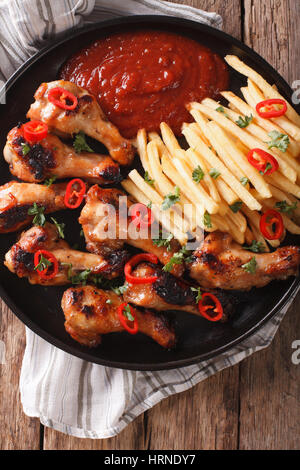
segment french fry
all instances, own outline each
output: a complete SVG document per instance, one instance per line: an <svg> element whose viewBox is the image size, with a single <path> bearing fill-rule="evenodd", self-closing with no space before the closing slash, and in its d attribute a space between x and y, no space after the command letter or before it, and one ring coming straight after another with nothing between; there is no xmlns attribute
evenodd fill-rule
<svg viewBox="0 0 300 470"><path fill-rule="evenodd" d="M227 215L229 228L229 232L235 241L240 244L244 244L245 240L245 232L241 231L241 228L233 212L229 211ZM245 230L246 228L246 224L245 225ZM245 219L245 223L246 219L242 216Z"/></svg>
<svg viewBox="0 0 300 470"><path fill-rule="evenodd" d="M167 231L172 233L177 240L183 245L187 244L188 239L187 235L178 229L171 219L169 214L165 214L157 208L155 204L154 204L151 209L154 215L156 220L161 222L161 224ZM126 191L139 202L145 205L149 204L149 199L131 180L127 179L128 180L123 180L121 184Z"/></svg>
<svg viewBox="0 0 300 470"><path fill-rule="evenodd" d="M254 237L252 230L247 226L245 233L245 242L248 246L252 246L251 245L255 238Z"/></svg>
<svg viewBox="0 0 300 470"><path fill-rule="evenodd" d="M235 124L220 113L204 105L197 103L191 103L191 107L200 111L206 116L215 121L219 124L225 129L238 138L250 149L259 148L271 154L277 161L279 165L279 169L288 179L294 183L297 178L297 174L295 170L281 157L279 157L270 150L267 145L261 142L255 138L246 131Z"/></svg>
<svg viewBox="0 0 300 470"><path fill-rule="evenodd" d="M145 195L155 204L162 205L163 201L163 197L154 189L146 183L139 173L134 169L127 175ZM188 223L171 207L171 208L166 211L171 213L173 218L174 223L178 229L185 233L189 230Z"/></svg>
<svg viewBox="0 0 300 470"><path fill-rule="evenodd" d="M166 123L162 122L160 125L161 132L163 141L171 155L172 157L176 150L181 150L181 148L174 134L170 128Z"/></svg>
<svg viewBox="0 0 300 470"><path fill-rule="evenodd" d="M285 228L291 233L293 234L300 235L300 226L299 226L290 219L286 214L282 213L281 212L281 217L282 217ZM263 208L266 210L275 208L276 200L272 198L271 199L263 201Z"/></svg>
<svg viewBox="0 0 300 470"><path fill-rule="evenodd" d="M220 176L249 208L255 210L260 210L261 206L259 202L253 198L253 196L247 190L232 174L223 163L204 143L198 135L196 135L195 143L197 143L196 148L200 153L208 162L212 168L216 168L220 172ZM189 133L193 133L193 130L188 129Z"/></svg>
<svg viewBox="0 0 300 470"><path fill-rule="evenodd" d="M155 181L155 186L159 193L163 196L170 193L174 190L174 186L171 182L165 175L162 169L159 157L158 143L154 139L148 143L147 147L147 151L149 158L149 166L151 174ZM191 209L188 215L190 230L192 231L196 228L195 215ZM184 194L181 194L180 200L178 203L181 207L183 209L189 205L190 205L190 201L186 198ZM187 216L186 211L185 211L184 215ZM176 206L173 208L176 209Z"/></svg>
<svg viewBox="0 0 300 470"><path fill-rule="evenodd" d="M269 176L265 176L267 182L282 190L287 192L290 193L298 198L300 198L300 186L291 182L284 176L277 172L275 172Z"/></svg>
<svg viewBox="0 0 300 470"><path fill-rule="evenodd" d="M249 78L258 86L266 97L267 98L275 98L284 99L277 90L270 85L263 77L254 70L245 64L236 56L231 55L227 55L225 58L226 62L233 68L240 73ZM300 126L300 116L287 101L287 111L286 116L293 122L298 126Z"/></svg>
<svg viewBox="0 0 300 470"><path fill-rule="evenodd" d="M141 162L144 169L146 171L150 174L149 163L147 152L147 135L145 129L140 129L137 134L137 140L136 138L137 148Z"/></svg>
<svg viewBox="0 0 300 470"><path fill-rule="evenodd" d="M250 243L247 240L248 245L251 245L252 241L254 240L263 245L264 251L265 252L270 252L270 249L264 238L261 233L258 229L253 223L252 221L248 221L249 224L251 228L252 233L254 238L253 239Z"/></svg>
<svg viewBox="0 0 300 470"><path fill-rule="evenodd" d="M272 118L269 120L276 124L280 127L286 132L294 139L298 142L300 141L300 128L284 116L280 116L282 117ZM254 100L255 105L261 101L265 100L265 96L261 92L257 86L252 80L248 79L248 85L249 91Z"/></svg>

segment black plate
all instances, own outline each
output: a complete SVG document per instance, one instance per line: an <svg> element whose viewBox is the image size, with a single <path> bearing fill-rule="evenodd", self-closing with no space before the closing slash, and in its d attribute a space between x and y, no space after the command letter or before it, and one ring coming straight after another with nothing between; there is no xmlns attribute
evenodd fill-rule
<svg viewBox="0 0 300 470"><path fill-rule="evenodd" d="M88 361L108 366L137 370L156 370L185 366L217 355L240 342L259 328L283 307L298 286L299 279L291 279L284 282L274 282L262 289L253 289L250 293L241 295L238 312L233 320L227 324L212 324L200 318L183 313L174 314L179 342L176 351L165 351L148 338L141 335L133 337L125 333L112 334L103 337L102 345L95 349L88 349L73 341L65 331L63 314L59 304L64 288L32 286L25 279L21 280L7 270L1 262L0 267L0 294L11 309L25 324L41 337L63 350ZM161 16L133 16L107 21L84 28L61 39L47 47L25 63L13 76L7 84L6 104L0 106L0 145L4 147L8 131L20 121L24 121L26 113L33 99L33 94L41 82L55 80L61 66L69 56L94 40L113 33L141 29L154 29L173 32L190 37L209 47L222 56L233 53L253 67L271 83L276 83L279 90L288 100L293 92L283 78L257 54L237 40L222 32L201 24L177 18ZM76 219L80 212L65 212L57 215L57 219L66 221L68 229L66 239L72 244L81 240L73 234L79 234L80 227ZM246 79L239 74L231 70L230 89L238 94L240 87L246 84ZM1 260L16 238L16 234L1 235ZM4 184L11 179L7 164L2 158L0 164L0 185ZM290 237L289 242L297 242Z"/></svg>

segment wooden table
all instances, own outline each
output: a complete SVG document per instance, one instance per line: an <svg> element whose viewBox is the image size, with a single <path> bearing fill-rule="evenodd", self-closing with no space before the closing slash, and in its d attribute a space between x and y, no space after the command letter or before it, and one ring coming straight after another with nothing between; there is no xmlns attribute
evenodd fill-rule
<svg viewBox="0 0 300 470"><path fill-rule="evenodd" d="M267 350L257 353L241 363L214 376L190 390L165 400L130 424L119 436L105 440L88 440L74 438L41 426L38 419L30 419L23 414L19 396L18 383L25 342L23 325L2 302L0 322L0 338L6 343L6 365L0 365L0 449L129 449L187 449L299 449L299 399L300 365L293 365L291 358L293 352L292 342L300 338L300 295L298 297L285 318L273 343ZM177 0L177 2L220 13L224 20L224 31L242 40L263 56L268 61L291 83L300 77L299 33L300 0Z"/></svg>

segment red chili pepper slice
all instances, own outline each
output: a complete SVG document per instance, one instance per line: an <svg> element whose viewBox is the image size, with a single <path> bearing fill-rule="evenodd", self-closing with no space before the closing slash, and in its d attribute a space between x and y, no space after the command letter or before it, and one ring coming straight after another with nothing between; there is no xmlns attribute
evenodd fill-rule
<svg viewBox="0 0 300 470"><path fill-rule="evenodd" d="M36 269L36 270L39 275L42 279L47 280L54 278L58 272L58 262L55 256L50 252L46 250L39 250L35 252L34 257L34 267L37 268L40 262L40 257L41 255L45 258L52 263L51 266L47 266L46 268L42 270ZM48 271L51 270L50 272Z"/></svg>
<svg viewBox="0 0 300 470"><path fill-rule="evenodd" d="M132 223L137 227L146 228L152 225L152 224L154 220L154 216L150 208L141 203L133 204L130 208L130 214L129 214L132 219Z"/></svg>
<svg viewBox="0 0 300 470"><path fill-rule="evenodd" d="M136 334L138 331L138 324L135 313L132 311L131 307L128 303L124 302L118 308L118 314L120 321L121 324L125 330L131 334ZM134 320L133 322L128 319L124 314L124 308L128 306L129 306L130 312ZM133 323L133 327L131 327L128 323L128 322Z"/></svg>
<svg viewBox="0 0 300 470"><path fill-rule="evenodd" d="M83 200L86 190L86 185L83 180L79 178L75 178L70 181L67 186L66 191L64 198L64 202L66 206L67 207L71 209L75 209L79 207ZM80 190L79 191L73 188L74 185L78 185L80 186Z"/></svg>
<svg viewBox="0 0 300 470"><path fill-rule="evenodd" d="M206 293L202 294L202 299L199 301L198 306L200 314L205 318L210 321L215 322L219 321L222 318L223 314L223 308L218 298L212 294L210 293ZM206 299L210 300L213 304L208 304L204 305L204 299ZM207 313L210 309L215 315L211 315Z"/></svg>
<svg viewBox="0 0 300 470"><path fill-rule="evenodd" d="M61 87L56 87L49 90L48 95L48 100L51 102L55 105L63 109L68 110L72 110L76 108L78 104L78 101L76 96L70 92Z"/></svg>
<svg viewBox="0 0 300 470"><path fill-rule="evenodd" d="M264 175L269 175L275 172L278 168L279 167L278 162L272 155L262 149L256 148L250 151L247 156L249 163L262 173Z"/></svg>
<svg viewBox="0 0 300 470"><path fill-rule="evenodd" d="M17 204L17 200L13 194L12 193L8 193L8 195L11 200L8 204L0 209L1 212L3 212L8 210L15 206Z"/></svg>
<svg viewBox="0 0 300 470"><path fill-rule="evenodd" d="M47 136L48 132L48 128L47 124L43 123L42 121L36 120L32 120L32 121L25 123L22 127L24 138L31 143L34 143L42 140Z"/></svg>
<svg viewBox="0 0 300 470"><path fill-rule="evenodd" d="M272 118L279 117L285 114L287 110L287 104L285 100L281 99L270 99L259 102L256 106L256 110L260 117L265 118ZM281 109L277 109L273 106L276 105L281 105L282 107ZM265 111L261 110L265 109Z"/></svg>
<svg viewBox="0 0 300 470"><path fill-rule="evenodd" d="M131 274L133 267L143 261L147 261L156 264L158 263L158 259L156 255L144 253L133 256L125 265L124 271L125 275L126 281L132 284L137 284L154 283L158 278L157 276L145 277L140 277L132 276Z"/></svg>
<svg viewBox="0 0 300 470"><path fill-rule="evenodd" d="M260 230L264 237L269 240L275 240L280 239L284 231L284 226L282 217L278 211L271 209L262 215L260 222Z"/></svg>

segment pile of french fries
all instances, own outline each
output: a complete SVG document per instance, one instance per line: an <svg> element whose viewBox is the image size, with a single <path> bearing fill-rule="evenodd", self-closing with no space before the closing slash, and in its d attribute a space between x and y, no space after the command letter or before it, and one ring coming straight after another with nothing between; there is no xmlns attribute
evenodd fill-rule
<svg viewBox="0 0 300 470"><path fill-rule="evenodd" d="M147 134L145 130L138 131L136 144L144 170L151 181L151 185L134 169L122 183L125 190L136 200L146 205L153 205L154 214L166 231L171 232L184 246L190 236L197 233L198 228L210 232L217 230L228 232L237 243L250 245L254 241L260 242L265 251L270 251L269 245L276 248L282 240L266 240L259 229L261 215L268 209L276 209L276 203L284 201L294 209L281 214L286 230L293 234L300 234L300 208L297 204L300 197L300 164L297 158L300 154L300 117L289 104L285 116L265 120L256 113L256 104L270 98L282 98L276 87L269 84L257 72L246 65L237 57L229 55L225 59L229 65L248 78L248 86L240 89L244 100L228 90L221 93L229 104L225 106L207 97L200 103L190 103L188 109L196 122L183 124L182 131L188 145L187 149L182 148L172 131L166 123L161 123L161 136L153 131ZM247 155L252 148L258 148L266 151L276 158L279 165L278 170L270 175L263 175L248 162ZM271 139L268 133L275 131L288 136L289 143L285 152L275 147L269 148L268 143ZM160 209L164 199L169 194L173 194L176 187L180 190L180 199L166 211ZM240 117L244 120L251 117L251 122L245 127L240 127L237 123ZM198 182L193 176L193 172L200 169L203 173Z"/></svg>

